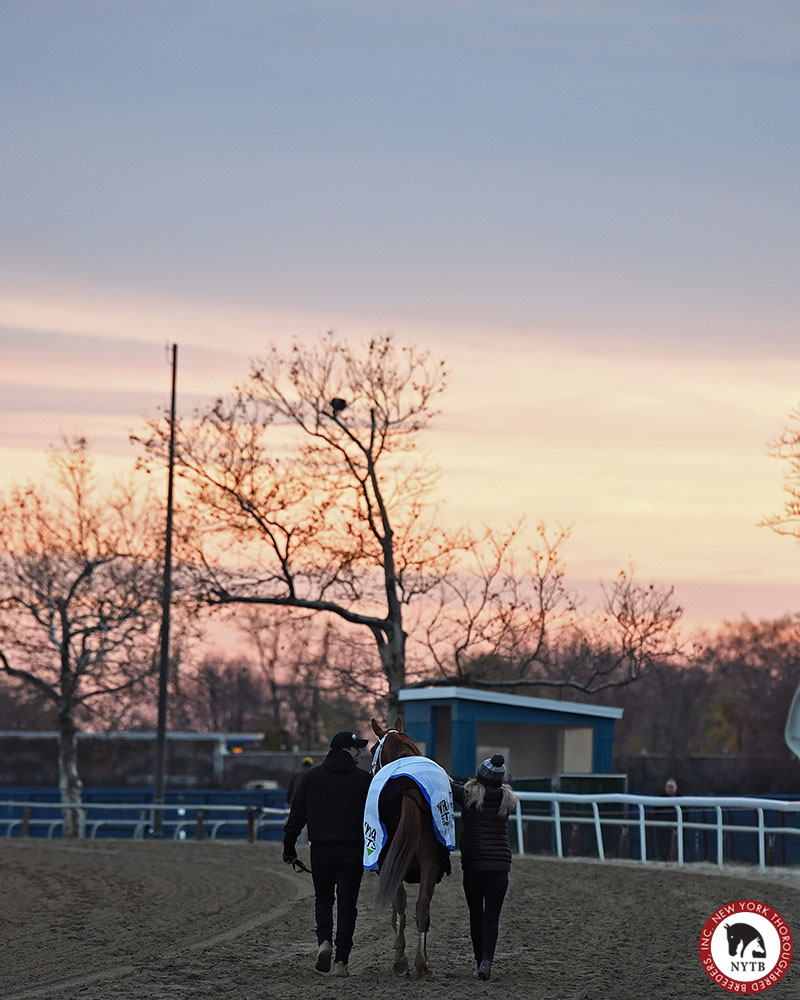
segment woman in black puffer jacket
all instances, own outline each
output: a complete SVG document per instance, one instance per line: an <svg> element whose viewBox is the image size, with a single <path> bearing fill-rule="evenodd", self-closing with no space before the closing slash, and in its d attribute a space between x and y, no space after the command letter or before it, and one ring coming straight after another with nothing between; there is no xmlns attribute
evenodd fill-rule
<svg viewBox="0 0 800 1000"><path fill-rule="evenodd" d="M477 968L475 976L483 981L489 979L499 931L499 918L508 885L508 875L511 865L511 852L508 834L508 816L518 800L505 781L505 761L503 755L496 754L480 764L476 777L463 784L452 782L454 800L462 809L461 859L464 891L470 915L470 932Z"/></svg>

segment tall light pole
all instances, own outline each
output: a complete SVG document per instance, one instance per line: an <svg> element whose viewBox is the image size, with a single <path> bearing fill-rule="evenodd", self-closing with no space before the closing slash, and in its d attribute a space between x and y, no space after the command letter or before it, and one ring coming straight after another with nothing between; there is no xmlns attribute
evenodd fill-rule
<svg viewBox="0 0 800 1000"><path fill-rule="evenodd" d="M166 731L168 692L169 658L172 552L173 493L177 362L177 344L172 343L172 361L169 458L168 472L167 512L162 595L162 615L160 640L159 691L155 766L154 803L158 805L164 804L165 786ZM163 810L153 809L153 836L161 838L163 826Z"/></svg>

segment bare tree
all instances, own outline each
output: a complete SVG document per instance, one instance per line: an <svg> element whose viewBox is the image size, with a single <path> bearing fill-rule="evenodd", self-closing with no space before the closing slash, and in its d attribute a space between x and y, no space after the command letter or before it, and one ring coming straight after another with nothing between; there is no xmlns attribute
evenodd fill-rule
<svg viewBox="0 0 800 1000"><path fill-rule="evenodd" d="M789 418L791 422L782 432L780 436L768 443L768 454L784 462L784 505L780 512L763 518L759 525L769 527L777 533L800 538L800 403L790 413Z"/></svg>
<svg viewBox="0 0 800 1000"><path fill-rule="evenodd" d="M673 586L659 587L654 584L639 584L634 578L633 566L620 572L612 583L603 585L604 601L602 623L610 639L608 646L610 654L605 665L596 664L591 671L588 690L616 687L637 679L648 665L663 661L679 652L678 626L684 610L676 601Z"/></svg>
<svg viewBox="0 0 800 1000"><path fill-rule="evenodd" d="M772 620L752 621L744 617L735 623L727 622L713 634L700 633L695 658L713 678L714 692L708 713L705 736L708 748L718 751L730 751L755 755L783 755L787 753L783 735L787 710L800 680L800 622L795 618L786 617Z"/></svg>
<svg viewBox="0 0 800 1000"><path fill-rule="evenodd" d="M550 532L542 522L537 527L538 542L517 555L521 524L501 534L487 528L481 538L463 539L461 550L454 550L448 571L431 594L417 630L444 683L513 683L527 679L534 664L545 667L554 633L572 621L579 602L567 587L561 550L571 531L561 526Z"/></svg>
<svg viewBox="0 0 800 1000"><path fill-rule="evenodd" d="M56 708L59 732L59 779L62 801L75 807L81 800L81 783L77 766L77 715L90 701L130 692L153 670L159 620L160 569L157 557L157 530L150 504L138 500L132 488L118 485L106 493L97 486L86 441L78 437L51 454L53 479L50 486L17 488L0 500L0 669ZM65 835L78 833L77 809L65 809Z"/></svg>
<svg viewBox="0 0 800 1000"><path fill-rule="evenodd" d="M236 607L271 605L313 614L324 612L370 636L378 651L383 681L388 687L388 717L398 713L398 693L410 677L428 672L427 666L408 668L407 634L419 639L443 679L479 684L558 685L590 692L635 679L647 657L666 641L681 614L668 592L641 590L623 575L607 592L606 625L616 628L618 655L595 662L587 677L554 677L549 667L555 635L575 620L576 600L567 588L561 551L570 529L549 532L540 524L537 543L518 557L518 527L502 534L487 529L480 538L463 531L448 535L438 527L431 495L435 472L418 455L419 436L436 414L435 405L447 381L444 364L410 347L399 348L390 336L378 337L356 350L330 333L311 347L295 342L287 355L273 347L251 365L249 377L227 397L179 422L175 458L183 488L186 565L194 568L195 591L210 605ZM150 456L164 457L169 430L167 419L152 421L150 436L142 441ZM490 661L504 669L484 669Z"/></svg>
<svg viewBox="0 0 800 1000"><path fill-rule="evenodd" d="M571 533L568 527L549 531L541 522L537 528L538 542L516 555L517 528L501 536L488 530L481 540L467 547L467 563L446 577L437 588L440 599L423 634L440 673L439 683L466 683L480 687L569 689L589 694L635 682L647 665L667 659L679 649L677 629L683 611L674 599L674 589L636 583L632 568L621 572L611 584L602 584L603 602L600 612L582 611L577 596L568 588L562 550Z"/></svg>
<svg viewBox="0 0 800 1000"><path fill-rule="evenodd" d="M430 425L447 379L444 363L411 347L398 347L391 336L375 337L359 350L329 334L312 347L295 342L286 356L274 347L252 364L249 376L229 397L177 424L176 464L195 531L189 549L200 594L213 605L269 605L328 613L371 634L389 691L389 715L397 712L397 694L406 680L406 635L403 612L409 602L439 580L437 560L449 545L436 526L429 495L435 474L416 452L420 432ZM163 455L168 431L166 420L152 423L150 438L144 442L151 455Z"/></svg>
<svg viewBox="0 0 800 1000"><path fill-rule="evenodd" d="M280 731L294 734L294 742L310 747L324 741L324 720L330 713L327 708L335 702L363 705L363 715L373 714L385 691L382 673L374 671L374 644L341 635L330 617L288 609L247 606L235 614L235 621L255 655L265 691L271 726Z"/></svg>
<svg viewBox="0 0 800 1000"><path fill-rule="evenodd" d="M712 672L695 662L691 655L656 661L644 668L636 685L611 689L602 701L622 708L625 712L615 728L615 755L621 758L640 753L664 754L671 760L687 760L690 754L701 752L715 684Z"/></svg>
<svg viewBox="0 0 800 1000"><path fill-rule="evenodd" d="M58 720L52 702L42 697L36 690L0 673L0 730L31 730L38 731L55 729Z"/></svg>
<svg viewBox="0 0 800 1000"><path fill-rule="evenodd" d="M200 664L183 679L176 708L185 725L192 730L218 732L240 732L257 730L264 727L264 720L267 713L265 688L256 665L244 656L221 657L212 653L204 656Z"/></svg>
<svg viewBox="0 0 800 1000"><path fill-rule="evenodd" d="M322 639L319 643L315 626L318 616L310 612L306 614L282 608L266 608L250 604L236 611L234 621L255 656L257 667L265 694L271 726L284 733L294 728L293 716L304 720L306 745L311 746L318 727L316 707L319 694L329 681L326 652L328 624L324 627ZM308 697L308 691L314 691L313 697Z"/></svg>

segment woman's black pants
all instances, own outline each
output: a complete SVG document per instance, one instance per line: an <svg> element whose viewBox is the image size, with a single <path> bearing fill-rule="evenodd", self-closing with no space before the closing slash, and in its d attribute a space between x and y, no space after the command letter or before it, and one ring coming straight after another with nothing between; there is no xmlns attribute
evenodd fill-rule
<svg viewBox="0 0 800 1000"><path fill-rule="evenodd" d="M470 916L470 932L475 959L478 965L484 960L493 961L499 930L499 918L508 885L508 871L472 871L465 869L463 873L463 885Z"/></svg>

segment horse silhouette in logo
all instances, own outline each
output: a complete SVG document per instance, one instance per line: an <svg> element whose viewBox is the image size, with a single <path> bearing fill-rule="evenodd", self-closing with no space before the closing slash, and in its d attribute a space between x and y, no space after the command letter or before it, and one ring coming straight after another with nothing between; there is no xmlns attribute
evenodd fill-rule
<svg viewBox="0 0 800 1000"><path fill-rule="evenodd" d="M754 949L751 953L751 958L766 958L765 944L762 935L754 928L745 922L739 922L734 924L724 924L727 933L729 956L733 957L737 955L742 959L748 946L753 945ZM755 951L755 944L761 947L761 951Z"/></svg>

